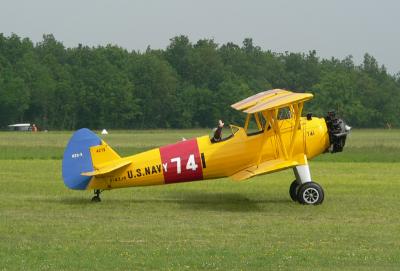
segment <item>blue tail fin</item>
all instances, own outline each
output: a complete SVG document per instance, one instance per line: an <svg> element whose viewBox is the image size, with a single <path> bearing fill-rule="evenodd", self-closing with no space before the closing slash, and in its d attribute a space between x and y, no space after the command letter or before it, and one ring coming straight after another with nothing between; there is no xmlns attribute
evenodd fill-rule
<svg viewBox="0 0 400 271"><path fill-rule="evenodd" d="M64 153L62 164L62 175L66 186L71 189L82 190L86 189L92 177L88 176L82 176L81 173L86 172L93 171L93 167L92 158L90 152L90 147L95 146L103 144L102 143L101 139L89 129L84 128L75 132L68 143Z"/></svg>

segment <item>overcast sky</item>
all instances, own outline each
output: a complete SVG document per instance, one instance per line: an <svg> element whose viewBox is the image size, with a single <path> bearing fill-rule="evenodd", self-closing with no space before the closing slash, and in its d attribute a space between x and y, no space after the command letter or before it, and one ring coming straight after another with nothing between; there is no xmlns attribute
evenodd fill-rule
<svg viewBox="0 0 400 271"><path fill-rule="evenodd" d="M373 1L369 0L337 0L333 1L315 0L284 0L276 1L262 0L246 1L224 0L145 0L141 1L115 0L111 1L99 0L94 1L74 0L63 1L51 0L18 0L8 1L0 0L0 32L7 36L14 33L22 37L28 37L35 42L41 41L43 33L51 33L67 47L73 47L80 43L87 45L97 45L116 44L130 50L145 50L147 46L165 49L172 37L183 34L188 36L194 42L201 38L213 38L217 43L222 44L231 41L240 45L244 38L251 37L254 43L265 50L269 49L275 52L306 52L315 49L320 57L327 58L333 56L341 59L351 54L358 65L366 52L371 54L393 74L400 71L400 1L390 0Z"/></svg>

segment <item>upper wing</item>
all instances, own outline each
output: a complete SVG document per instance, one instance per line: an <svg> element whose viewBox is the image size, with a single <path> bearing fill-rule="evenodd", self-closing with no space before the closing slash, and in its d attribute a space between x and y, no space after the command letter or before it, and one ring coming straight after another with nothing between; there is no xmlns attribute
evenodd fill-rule
<svg viewBox="0 0 400 271"><path fill-rule="evenodd" d="M268 99L269 98L279 96L285 94L291 93L292 92L280 89L274 89L272 90L264 91L249 97L231 105L234 109L239 110L241 111L253 106L260 102L262 102Z"/></svg>
<svg viewBox="0 0 400 271"><path fill-rule="evenodd" d="M294 103L300 103L313 98L313 95L309 93L296 93L280 89L274 89L272 90L265 91L249 97L232 105L231 106L235 109L242 111L249 114L278 108L288 106Z"/></svg>
<svg viewBox="0 0 400 271"><path fill-rule="evenodd" d="M291 105L290 104L303 102L312 98L314 94L306 93L289 93L276 97L272 97L269 99L262 102L260 102L244 111L246 113L254 113L273 109L283 107Z"/></svg>

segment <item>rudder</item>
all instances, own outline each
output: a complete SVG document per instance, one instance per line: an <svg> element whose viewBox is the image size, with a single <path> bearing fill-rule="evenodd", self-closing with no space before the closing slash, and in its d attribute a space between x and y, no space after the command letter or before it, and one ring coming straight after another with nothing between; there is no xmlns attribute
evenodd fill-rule
<svg viewBox="0 0 400 271"><path fill-rule="evenodd" d="M67 146L64 152L62 164L62 174L64 183L68 188L72 189L81 190L85 190L90 181L92 177L88 176L82 176L81 173L84 172L93 171L93 163L90 148L94 146L102 145L102 140L95 134L87 128L83 128L75 132L69 141Z"/></svg>

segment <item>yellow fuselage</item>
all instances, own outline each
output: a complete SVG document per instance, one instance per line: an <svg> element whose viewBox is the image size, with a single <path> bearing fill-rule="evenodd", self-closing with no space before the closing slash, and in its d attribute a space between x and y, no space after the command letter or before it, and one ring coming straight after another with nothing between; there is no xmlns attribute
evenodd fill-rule
<svg viewBox="0 0 400 271"><path fill-rule="evenodd" d="M131 161L127 166L112 172L112 174L92 177L87 189L109 189L138 186L156 185L219 178L230 176L248 167L267 161L277 159L283 155L281 149L280 140L286 149L290 149L292 139L294 123L294 119L278 120L280 139L272 128L252 135L247 135L244 128L233 126L235 132L228 138L220 142L212 143L208 135L165 146L127 157L121 158L121 162L126 161ZM301 117L299 132L293 143L291 158L304 157L311 159L327 150L330 144L326 124L324 118L313 118L309 120ZM106 163L100 166L107 166Z"/></svg>

